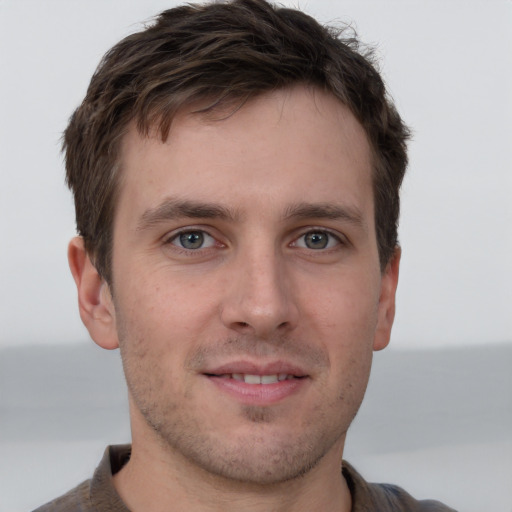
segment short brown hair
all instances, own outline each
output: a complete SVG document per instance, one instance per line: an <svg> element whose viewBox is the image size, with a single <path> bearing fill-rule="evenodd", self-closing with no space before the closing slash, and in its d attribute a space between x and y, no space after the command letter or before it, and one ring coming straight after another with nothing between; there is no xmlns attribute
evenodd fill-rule
<svg viewBox="0 0 512 512"><path fill-rule="evenodd" d="M167 138L171 122L177 111L200 100L208 102L202 113L234 100L239 106L249 99L265 92L298 84L313 85L331 93L347 106L365 129L373 154L373 182L377 239L381 269L385 267L396 247L399 210L399 190L407 165L406 143L409 133L386 92L384 84L372 61L371 52L363 52L354 34L346 36L346 30L323 26L309 16L297 10L276 7L263 0L235 0L204 5L188 5L164 11L144 30L126 37L105 55L92 78L85 99L72 116L65 132L63 146L66 156L67 183L74 193L77 229L100 275L110 283L111 277L112 229L118 189L118 161L120 142L130 122L135 122L140 133L146 136L152 127L158 128L163 141Z"/></svg>

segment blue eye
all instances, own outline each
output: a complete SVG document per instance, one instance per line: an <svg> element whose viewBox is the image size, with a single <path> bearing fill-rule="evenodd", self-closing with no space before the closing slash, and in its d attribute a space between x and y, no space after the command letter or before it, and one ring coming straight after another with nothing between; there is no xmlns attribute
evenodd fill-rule
<svg viewBox="0 0 512 512"><path fill-rule="evenodd" d="M306 233L299 238L294 245L298 247L316 250L328 249L333 247L339 244L340 242L339 238L332 234L328 232L324 231L311 231Z"/></svg>
<svg viewBox="0 0 512 512"><path fill-rule="evenodd" d="M215 244L215 239L203 231L195 230L197 231L185 231L178 234L170 241L172 244L187 250L194 250L206 248L211 247Z"/></svg>

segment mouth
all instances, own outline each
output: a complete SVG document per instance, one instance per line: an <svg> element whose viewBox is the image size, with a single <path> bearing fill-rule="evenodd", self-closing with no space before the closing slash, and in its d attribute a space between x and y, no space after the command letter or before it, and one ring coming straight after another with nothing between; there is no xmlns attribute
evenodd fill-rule
<svg viewBox="0 0 512 512"><path fill-rule="evenodd" d="M251 385L266 385L273 384L289 380L302 379L307 376L299 376L286 373L270 374L258 375L260 374L240 373L231 373L229 374L205 374L205 376L222 379L232 379L236 381Z"/></svg>
<svg viewBox="0 0 512 512"><path fill-rule="evenodd" d="M255 405L269 405L281 402L305 389L306 382L310 382L309 375L300 368L284 363L277 363L266 365L256 365L251 363L239 362L227 364L207 371L202 374L221 392L230 396L240 403Z"/></svg>

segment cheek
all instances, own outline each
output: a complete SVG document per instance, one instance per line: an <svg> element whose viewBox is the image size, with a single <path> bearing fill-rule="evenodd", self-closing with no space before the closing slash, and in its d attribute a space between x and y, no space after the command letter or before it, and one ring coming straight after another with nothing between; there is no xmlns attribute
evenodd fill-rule
<svg viewBox="0 0 512 512"><path fill-rule="evenodd" d="M216 306L215 297L207 293L208 287L199 285L192 279L187 279L174 272L148 272L129 283L125 283L116 300L116 318L120 344L123 357L130 361L130 365L136 364L141 367L153 367L150 373L163 367L168 374L167 379L172 379L173 375L177 375L189 352L213 335Z"/></svg>
<svg viewBox="0 0 512 512"><path fill-rule="evenodd" d="M354 393L358 394L357 389L365 389L371 365L374 339L376 330L378 306L378 294L376 286L370 286L370 281L358 280L351 281L347 279L336 286L330 288L309 301L311 305L315 304L315 309L309 317L314 323L311 327L313 334L318 333L318 339L329 356L331 364L332 378L337 382L343 382L342 388L348 389L354 386Z"/></svg>
<svg viewBox="0 0 512 512"><path fill-rule="evenodd" d="M214 303L213 299L208 292L210 288L208 284L171 270L156 268L147 273L138 272L138 278L127 284L119 295L119 305L126 318L130 318L136 328L142 327L146 329L168 329L170 325L175 329L190 328L198 324L203 316L209 313Z"/></svg>
<svg viewBox="0 0 512 512"><path fill-rule="evenodd" d="M359 343L364 340L372 339L376 328L378 308L378 291L376 286L371 284L368 280L359 280L352 278L333 280L334 284L315 293L305 294L303 301L304 307L310 309L309 317L316 323L316 327L325 332L326 339L336 339L343 344Z"/></svg>

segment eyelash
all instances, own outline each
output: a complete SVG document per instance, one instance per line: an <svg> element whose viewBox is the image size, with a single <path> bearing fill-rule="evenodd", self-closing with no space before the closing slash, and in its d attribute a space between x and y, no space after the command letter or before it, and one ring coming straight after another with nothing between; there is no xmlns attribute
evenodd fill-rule
<svg viewBox="0 0 512 512"><path fill-rule="evenodd" d="M323 252L336 249L337 245L342 246L347 244L342 237L342 236L330 230L323 228L309 228L296 238L295 238L291 245L298 247L298 241L305 238L308 235L327 235L328 237L327 244L330 244L333 239L337 244L333 247L327 247L318 249L314 249L310 247L299 247L304 249L314 251Z"/></svg>
<svg viewBox="0 0 512 512"><path fill-rule="evenodd" d="M211 235L206 229L199 228L188 227L177 232L173 233L164 240L164 245L173 245L175 249L185 254L189 255L210 249L217 245L224 248L224 244L218 241L215 236ZM314 252L324 252L332 250L336 250L337 246L346 246L347 242L344 237L328 229L311 227L301 233L289 244L289 246L307 250ZM214 243L209 247L199 247L195 249L184 247L175 243L181 236L195 233L199 233L204 236L212 239ZM333 239L336 243L334 247L322 247L319 249L314 249L310 247L304 247L297 244L308 235L328 235L327 246Z"/></svg>
<svg viewBox="0 0 512 512"><path fill-rule="evenodd" d="M209 249L216 245L223 246L214 236L210 234L207 230L199 228L196 229L188 227L172 234L164 239L164 245L173 245L175 249L185 254L190 255L193 253L196 253L202 250ZM205 237L212 239L213 242L211 247L199 247L196 249L187 248L174 243L177 240L184 235L191 235L195 233L201 234Z"/></svg>

